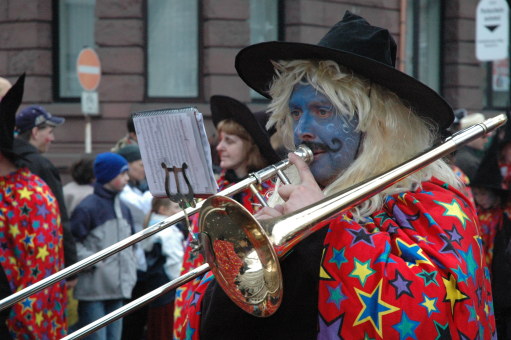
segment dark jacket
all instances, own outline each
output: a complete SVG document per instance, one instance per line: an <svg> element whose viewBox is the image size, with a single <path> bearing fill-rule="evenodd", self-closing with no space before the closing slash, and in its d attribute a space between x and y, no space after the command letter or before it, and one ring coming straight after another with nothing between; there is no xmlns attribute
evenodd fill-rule
<svg viewBox="0 0 511 340"><path fill-rule="evenodd" d="M13 151L27 160L20 159L16 164L19 167L27 167L30 171L43 179L51 189L58 202L63 230L63 236L65 265L69 266L77 262L76 245L70 229L70 223L65 204L61 180L57 168L32 145L29 142L15 137L13 145Z"/></svg>

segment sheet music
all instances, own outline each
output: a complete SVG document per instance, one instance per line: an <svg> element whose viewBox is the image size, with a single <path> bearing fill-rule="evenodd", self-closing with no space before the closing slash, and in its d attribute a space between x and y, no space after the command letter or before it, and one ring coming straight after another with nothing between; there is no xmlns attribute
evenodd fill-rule
<svg viewBox="0 0 511 340"><path fill-rule="evenodd" d="M185 109L148 111L134 114L134 122L150 192L155 196L160 197L166 196L165 189L165 172L161 164L165 163L168 167L176 166L180 169L185 162L188 166L186 173L195 194L200 195L207 195L216 193L218 189L212 168L210 149L205 130L202 114L193 108L183 108ZM170 173L170 193L175 194L177 189L173 173ZM188 193L187 186L181 173L179 179L180 188L182 193Z"/></svg>

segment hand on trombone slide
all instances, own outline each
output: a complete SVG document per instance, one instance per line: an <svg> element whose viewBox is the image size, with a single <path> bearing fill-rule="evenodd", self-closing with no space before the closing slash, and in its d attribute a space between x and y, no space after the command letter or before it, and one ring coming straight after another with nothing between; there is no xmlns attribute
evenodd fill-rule
<svg viewBox="0 0 511 340"><path fill-rule="evenodd" d="M316 181L308 166L303 159L293 153L289 153L288 157L291 164L295 165L299 175L300 180L300 184L283 184L278 188L278 193L285 203L276 205L275 207L264 207L253 216L257 219L262 220L277 217L288 214L317 202L325 197L320 187Z"/></svg>

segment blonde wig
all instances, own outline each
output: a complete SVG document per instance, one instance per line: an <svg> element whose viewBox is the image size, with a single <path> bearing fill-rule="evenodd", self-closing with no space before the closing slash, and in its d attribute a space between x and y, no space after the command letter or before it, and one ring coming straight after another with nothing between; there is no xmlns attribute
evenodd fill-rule
<svg viewBox="0 0 511 340"><path fill-rule="evenodd" d="M411 158L432 146L439 136L435 123L426 121L415 114L410 107L406 106L396 94L369 80L356 74L332 61L316 61L294 60L275 63L276 76L270 88L270 94L273 99L268 109L271 115L267 128L276 125L281 132L284 145L290 150L294 149L293 126L288 104L295 84L309 84L328 97L337 110L337 114L351 118L357 114L359 122L356 128L362 135L362 142L357 156L351 165L323 190L327 196L338 192L364 180L380 174ZM356 218L367 216L382 206L386 195L418 189L421 182L429 180L433 176L451 185L460 187L459 181L449 166L443 160L439 160L411 175L379 194L359 205L353 212ZM274 205L279 200L273 200Z"/></svg>
<svg viewBox="0 0 511 340"><path fill-rule="evenodd" d="M217 128L218 133L223 132L229 134L235 135L242 139L244 143L243 142L244 153L247 158L247 167L249 172L257 171L268 165L267 162L262 155L257 145L252 137L243 126L233 120L229 119L225 119L218 123Z"/></svg>

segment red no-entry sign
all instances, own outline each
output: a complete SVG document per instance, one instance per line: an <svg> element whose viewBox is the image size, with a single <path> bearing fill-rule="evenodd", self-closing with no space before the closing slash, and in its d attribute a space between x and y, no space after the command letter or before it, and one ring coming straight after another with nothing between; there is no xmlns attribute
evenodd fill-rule
<svg viewBox="0 0 511 340"><path fill-rule="evenodd" d="M80 84L84 90L88 91L92 91L96 90L100 82L101 76L101 68L100 61L98 56L94 50L90 48L84 48L80 53L77 60L77 73Z"/></svg>

